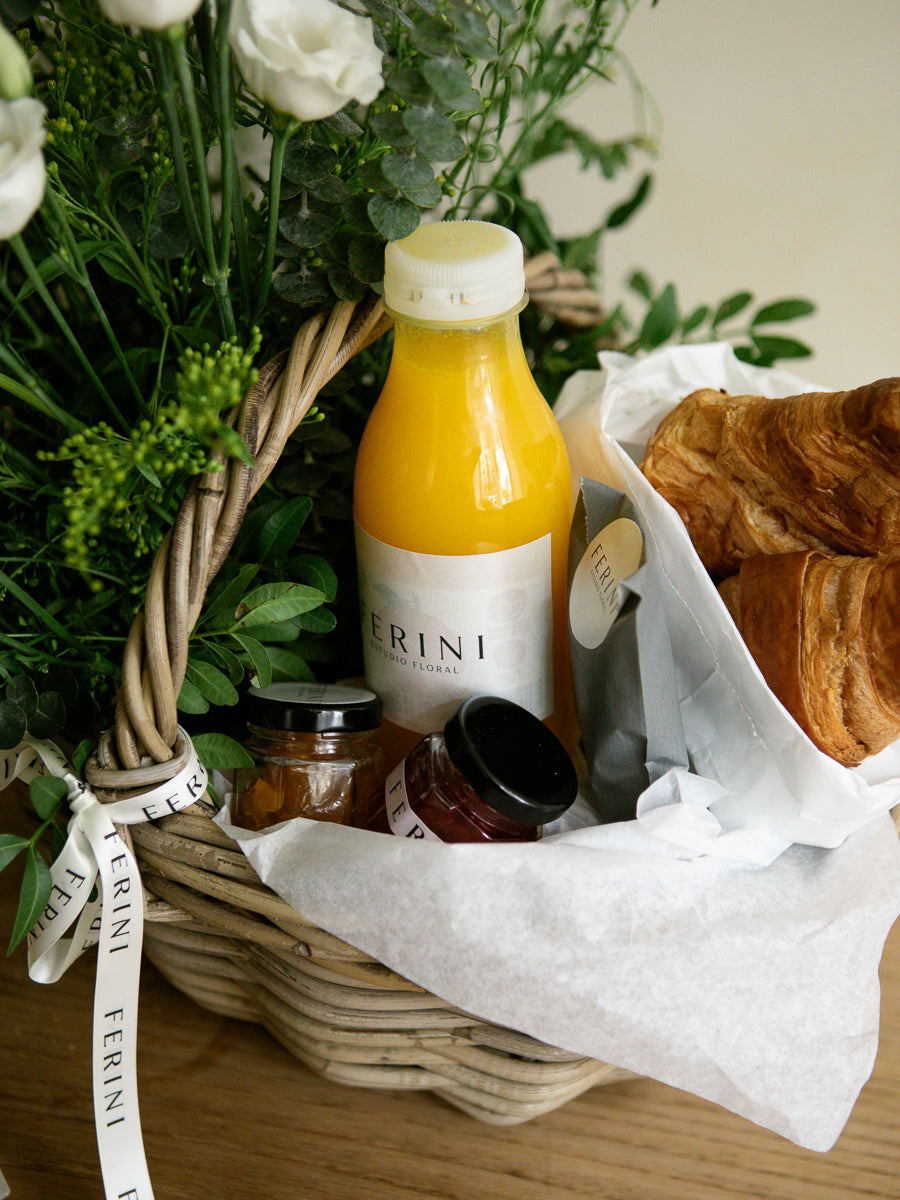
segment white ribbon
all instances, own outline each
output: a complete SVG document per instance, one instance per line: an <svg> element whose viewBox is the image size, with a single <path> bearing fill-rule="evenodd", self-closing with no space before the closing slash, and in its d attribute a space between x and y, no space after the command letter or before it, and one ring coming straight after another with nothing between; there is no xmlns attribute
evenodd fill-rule
<svg viewBox="0 0 900 1200"><path fill-rule="evenodd" d="M183 730L179 730L189 749L188 763L171 780L141 794L103 805L86 784L70 772L56 745L30 740L0 762L0 788L15 777L27 782L42 772L65 779L72 814L66 844L52 867L50 900L28 935L29 977L40 983L54 983L87 948L99 942L93 1021L93 1084L96 1131L106 1200L153 1200L140 1126L136 1073L137 1015L143 924L143 897L138 865L114 826L155 819L178 811L203 797L208 775ZM97 896L89 899L97 882ZM63 937L74 926L71 937Z"/></svg>

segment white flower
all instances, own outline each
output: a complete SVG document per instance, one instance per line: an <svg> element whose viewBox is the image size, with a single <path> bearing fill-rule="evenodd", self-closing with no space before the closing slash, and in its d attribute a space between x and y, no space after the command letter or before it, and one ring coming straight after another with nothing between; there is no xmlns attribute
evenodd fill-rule
<svg viewBox="0 0 900 1200"><path fill-rule="evenodd" d="M27 58L17 38L0 23L0 97L10 100L27 95L32 91L32 78Z"/></svg>
<svg viewBox="0 0 900 1200"><path fill-rule="evenodd" d="M383 84L381 72L382 55L375 44L371 20L340 8L328 0L235 0L230 45L249 89L273 109L307 122L334 114L352 99L369 104L377 95Z"/></svg>
<svg viewBox="0 0 900 1200"><path fill-rule="evenodd" d="M46 136L43 124L45 110L43 104L31 97L23 97L12 101L0 100L0 240L5 241L21 231L39 207L43 198L46 179L46 172L42 149Z"/></svg>
<svg viewBox="0 0 900 1200"><path fill-rule="evenodd" d="M100 8L108 19L118 24L132 24L143 29L158 31L185 20L193 16L200 6L202 0L98 0Z"/></svg>

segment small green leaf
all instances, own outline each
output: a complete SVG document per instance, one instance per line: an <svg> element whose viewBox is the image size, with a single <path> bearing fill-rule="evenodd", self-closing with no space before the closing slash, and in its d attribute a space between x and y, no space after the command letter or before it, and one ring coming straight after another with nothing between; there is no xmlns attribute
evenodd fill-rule
<svg viewBox="0 0 900 1200"><path fill-rule="evenodd" d="M307 632L322 634L330 633L335 627L337 623L335 615L326 608L320 608L300 615L298 621L301 628Z"/></svg>
<svg viewBox="0 0 900 1200"><path fill-rule="evenodd" d="M72 765L73 773L80 778L83 775L85 766L92 752L92 742L88 739L84 739L77 746L72 755Z"/></svg>
<svg viewBox="0 0 900 1200"><path fill-rule="evenodd" d="M199 715L208 712L210 707L209 703L200 691L189 679L185 678L182 684L177 700L177 707L179 711L193 715Z"/></svg>
<svg viewBox="0 0 900 1200"><path fill-rule="evenodd" d="M708 319L711 309L706 305L700 305L691 312L683 321L681 327L682 336L686 336L700 326Z"/></svg>
<svg viewBox="0 0 900 1200"><path fill-rule="evenodd" d="M739 291L721 301L714 313L712 324L714 329L724 321L729 319L745 309L753 300L753 293L746 291Z"/></svg>
<svg viewBox="0 0 900 1200"><path fill-rule="evenodd" d="M771 303L760 308L753 317L751 323L751 328L770 323L790 321L813 314L816 306L811 302L802 298L793 298Z"/></svg>
<svg viewBox="0 0 900 1200"><path fill-rule="evenodd" d="M758 364L767 366L779 359L789 358L793 359L807 357L812 354L812 349L805 344L795 339L781 337L758 335L753 334L751 339L759 357Z"/></svg>
<svg viewBox="0 0 900 1200"><path fill-rule="evenodd" d="M52 887L51 873L44 859L33 846L29 845L26 857L18 907L7 954L11 953L25 937L45 908L49 899Z"/></svg>
<svg viewBox="0 0 900 1200"><path fill-rule="evenodd" d="M318 589L287 581L262 585L249 594L236 610L236 623L230 628L232 632L275 621L283 621L319 606L324 600L324 594Z"/></svg>
<svg viewBox="0 0 900 1200"><path fill-rule="evenodd" d="M56 812L68 793L68 786L61 777L39 775L32 780L29 786L29 798L31 804L38 816L45 820L50 819Z"/></svg>
<svg viewBox="0 0 900 1200"><path fill-rule="evenodd" d="M652 300L654 292L654 288L651 280L645 272L639 270L632 273L627 282L628 287L639 295L648 302Z"/></svg>
<svg viewBox="0 0 900 1200"><path fill-rule="evenodd" d="M332 602L336 598L338 587L338 577L331 565L323 557L313 554L301 554L290 559L287 568L294 577L319 589L323 594L326 602Z"/></svg>
<svg viewBox="0 0 900 1200"><path fill-rule="evenodd" d="M211 595L204 614L201 618L199 624L203 623L205 619L219 613L226 612L231 617L250 583L259 571L258 564L248 563L243 566L235 577L228 582L215 588Z"/></svg>
<svg viewBox="0 0 900 1200"><path fill-rule="evenodd" d="M662 291L646 314L640 330L640 340L646 349L659 346L671 336L678 324L678 311L676 291L674 285L670 283Z"/></svg>
<svg viewBox="0 0 900 1200"><path fill-rule="evenodd" d="M194 657L190 657L186 669L186 675L197 688L205 699L216 705L230 706L236 704L239 699L238 693L229 679L222 671L208 663Z"/></svg>
<svg viewBox="0 0 900 1200"><path fill-rule="evenodd" d="M389 241L399 240L414 232L420 222L419 208L409 200L402 198L395 199L384 195L376 194L368 199L367 210L374 228Z"/></svg>
<svg viewBox="0 0 900 1200"><path fill-rule="evenodd" d="M607 217L605 225L609 230L624 225L649 197L652 183L652 177L649 173L645 173L632 194L627 200L613 209Z"/></svg>
<svg viewBox="0 0 900 1200"><path fill-rule="evenodd" d="M272 681L272 664L266 647L256 639L244 634L234 634L234 638L239 643L250 662L255 677L254 686L261 687L267 687Z"/></svg>
<svg viewBox="0 0 900 1200"><path fill-rule="evenodd" d="M29 840L13 834L0 834L0 870L2 870L13 861L21 851L30 845Z"/></svg>
<svg viewBox="0 0 900 1200"><path fill-rule="evenodd" d="M243 746L233 738L219 733L202 733L194 736L192 740L195 749L201 761L208 771L217 770L226 770L254 765L254 760Z"/></svg>
<svg viewBox="0 0 900 1200"><path fill-rule="evenodd" d="M288 554L294 546L301 530L313 507L312 500L307 496L299 496L278 507L262 526L257 537L257 554L260 562L276 562Z"/></svg>
<svg viewBox="0 0 900 1200"><path fill-rule="evenodd" d="M272 677L273 682L295 681L314 682L314 676L303 654L280 646L269 649L273 672Z"/></svg>

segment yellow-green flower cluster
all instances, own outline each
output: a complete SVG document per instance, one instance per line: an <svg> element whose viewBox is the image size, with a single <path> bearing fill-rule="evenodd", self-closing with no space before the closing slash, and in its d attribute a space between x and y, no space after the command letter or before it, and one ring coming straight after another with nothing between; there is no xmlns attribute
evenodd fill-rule
<svg viewBox="0 0 900 1200"><path fill-rule="evenodd" d="M162 521L171 517L172 501L182 490L171 486L173 479L222 469L211 458L211 450L220 442L228 453L248 454L222 416L237 404L257 374L252 362L261 345L258 329L247 348L232 340L215 349L187 350L181 357L172 401L159 407L154 418L139 421L128 436L122 436L102 421L67 438L56 452L45 452L39 456L46 461L71 461L71 483L61 490L66 516L62 545L67 564L84 574L96 591L103 586L92 574L92 566L102 555L104 537L115 536L130 542L137 558L154 553Z"/></svg>

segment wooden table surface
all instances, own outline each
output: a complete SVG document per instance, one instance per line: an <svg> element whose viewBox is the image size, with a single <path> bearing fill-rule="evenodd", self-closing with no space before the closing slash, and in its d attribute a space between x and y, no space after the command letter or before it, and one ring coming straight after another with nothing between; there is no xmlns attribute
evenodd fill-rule
<svg viewBox="0 0 900 1200"><path fill-rule="evenodd" d="M877 1064L837 1145L825 1155L804 1150L707 1102L645 1079L601 1087L528 1124L503 1129L480 1124L426 1093L374 1092L326 1082L301 1066L259 1027L207 1014L172 988L148 963L143 968L139 1025L139 1090L145 1145L156 1200L411 1200L418 1197L459 1200L727 1200L739 1197L781 1200L837 1200L900 1197L900 923L888 939L882 965L882 1034ZM103 1200L93 1120L90 1072L90 1047L94 954L88 951L56 985L42 986L28 980L23 949L0 962L0 1168L13 1200ZM0 932L11 930L19 867L0 873ZM5 830L10 829L9 808L0 795Z"/></svg>

